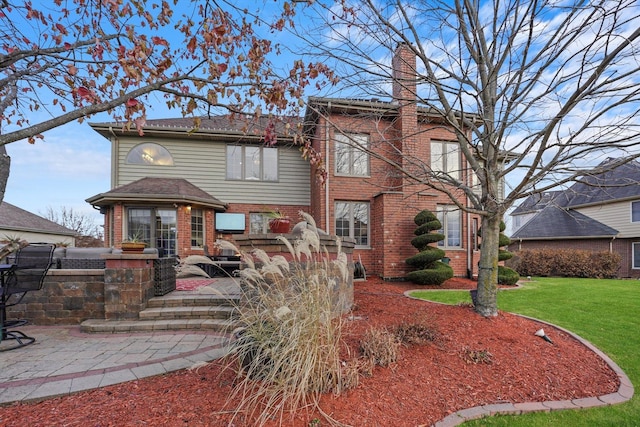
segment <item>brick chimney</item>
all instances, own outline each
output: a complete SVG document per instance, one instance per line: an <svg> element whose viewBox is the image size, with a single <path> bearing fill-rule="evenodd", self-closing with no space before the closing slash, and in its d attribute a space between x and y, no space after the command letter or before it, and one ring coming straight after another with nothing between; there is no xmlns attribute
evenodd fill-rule
<svg viewBox="0 0 640 427"><path fill-rule="evenodd" d="M392 71L393 85L392 92L393 100L397 102L402 106L407 105L411 105L415 106L417 85L416 82L417 73L416 68L416 56L410 46L404 43L400 43L395 50L392 62Z"/></svg>
<svg viewBox="0 0 640 427"><path fill-rule="evenodd" d="M392 88L393 102L398 105L398 115L395 125L397 132L396 148L402 153L409 156L417 155L418 129L417 104L417 83L416 56L410 45L404 43L400 43L395 50L392 62L392 78L393 76ZM403 159L398 159L402 162L408 161L406 157Z"/></svg>

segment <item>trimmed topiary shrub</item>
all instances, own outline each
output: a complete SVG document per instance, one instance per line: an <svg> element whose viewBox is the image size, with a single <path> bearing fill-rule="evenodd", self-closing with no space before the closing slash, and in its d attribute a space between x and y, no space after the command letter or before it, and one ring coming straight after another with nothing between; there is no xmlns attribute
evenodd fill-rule
<svg viewBox="0 0 640 427"><path fill-rule="evenodd" d="M505 266L498 266L498 284L505 285L515 285L521 277L515 270ZM499 242L500 250L499 248L498 260L504 262L514 257L512 253L502 248L507 246L511 243L511 239L503 233L506 228L505 222L501 221L500 227Z"/></svg>
<svg viewBox="0 0 640 427"><path fill-rule="evenodd" d="M414 223L418 226L414 233L417 236L412 239L411 244L420 252L406 260L407 264L417 269L407 274L406 278L414 283L422 285L440 285L445 281L453 277L453 269L448 265L440 260L446 255L442 249L429 245L445 239L442 233L434 233L433 230L439 230L442 226L440 222L434 214L428 210L423 210L414 217Z"/></svg>

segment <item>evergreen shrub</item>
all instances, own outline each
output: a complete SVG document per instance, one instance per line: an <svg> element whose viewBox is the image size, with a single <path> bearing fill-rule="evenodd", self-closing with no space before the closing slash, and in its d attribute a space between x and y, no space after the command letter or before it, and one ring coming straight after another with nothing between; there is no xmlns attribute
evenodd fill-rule
<svg viewBox="0 0 640 427"><path fill-rule="evenodd" d="M585 250L565 249L540 249L536 250L526 250L518 251L515 258L508 263L518 270L524 276L549 276L595 278L612 278L617 277L617 273L620 267L621 258L620 254L605 251L595 252Z"/></svg>
<svg viewBox="0 0 640 427"><path fill-rule="evenodd" d="M410 243L420 252L406 260L407 264L417 269L416 271L409 272L406 277L408 280L421 285L440 285L447 280L453 277L453 269L448 265L440 261L445 255L445 251L437 247L430 245L446 238L442 233L433 232L443 227L440 222L432 212L428 210L423 210L414 217L414 223L418 226L414 232L415 236Z"/></svg>

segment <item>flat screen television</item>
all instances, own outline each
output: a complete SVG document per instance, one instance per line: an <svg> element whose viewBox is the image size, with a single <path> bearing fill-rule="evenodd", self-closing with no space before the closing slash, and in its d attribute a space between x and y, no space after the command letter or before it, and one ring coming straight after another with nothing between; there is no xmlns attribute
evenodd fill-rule
<svg viewBox="0 0 640 427"><path fill-rule="evenodd" d="M244 233L245 229L245 214L239 213L216 213L215 218L215 225L216 231L226 233Z"/></svg>

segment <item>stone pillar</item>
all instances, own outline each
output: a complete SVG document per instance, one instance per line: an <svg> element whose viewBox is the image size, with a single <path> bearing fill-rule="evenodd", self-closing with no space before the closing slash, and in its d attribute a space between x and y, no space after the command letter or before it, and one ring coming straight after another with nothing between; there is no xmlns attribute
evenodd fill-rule
<svg viewBox="0 0 640 427"><path fill-rule="evenodd" d="M104 304L105 320L116 320L139 319L139 312L145 309L148 300L154 296L154 260L158 258L158 254L110 254L102 256L106 259L106 266L104 276Z"/></svg>

